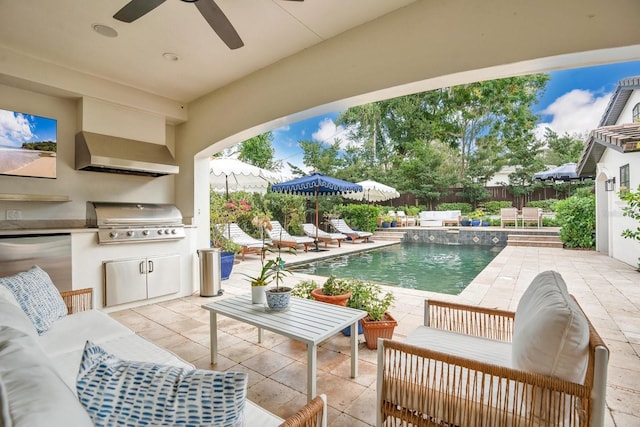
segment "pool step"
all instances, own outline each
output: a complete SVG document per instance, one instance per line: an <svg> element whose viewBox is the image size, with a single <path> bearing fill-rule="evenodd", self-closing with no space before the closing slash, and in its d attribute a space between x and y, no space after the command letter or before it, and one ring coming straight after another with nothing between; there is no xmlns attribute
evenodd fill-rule
<svg viewBox="0 0 640 427"><path fill-rule="evenodd" d="M398 232L382 231L378 230L373 233L372 240L377 241L396 241L401 242L407 232Z"/></svg>
<svg viewBox="0 0 640 427"><path fill-rule="evenodd" d="M507 244L509 246L517 246L540 247L563 248L563 244L558 236L552 235L517 235L512 234L508 235Z"/></svg>

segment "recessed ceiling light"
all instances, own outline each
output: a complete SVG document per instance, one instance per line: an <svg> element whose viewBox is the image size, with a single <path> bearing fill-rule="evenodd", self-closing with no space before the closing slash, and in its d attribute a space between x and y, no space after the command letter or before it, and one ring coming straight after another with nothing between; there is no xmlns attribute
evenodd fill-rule
<svg viewBox="0 0 640 427"><path fill-rule="evenodd" d="M173 53L166 52L168 53L162 53L163 58L169 61L177 61L179 60L179 56Z"/></svg>
<svg viewBox="0 0 640 427"><path fill-rule="evenodd" d="M113 38L118 36L118 34L116 30L111 27L101 24L93 24L92 26L93 30L97 32L97 33L106 37L110 37Z"/></svg>

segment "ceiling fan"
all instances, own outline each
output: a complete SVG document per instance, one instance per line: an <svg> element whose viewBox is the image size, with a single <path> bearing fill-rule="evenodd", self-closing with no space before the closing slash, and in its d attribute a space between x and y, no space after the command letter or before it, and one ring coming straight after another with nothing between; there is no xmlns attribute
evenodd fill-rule
<svg viewBox="0 0 640 427"><path fill-rule="evenodd" d="M214 0L181 0L188 3L194 3L204 18L218 35L223 42L231 49L237 49L245 45L231 23L219 7ZM130 23L145 15L166 1L167 0L131 0L112 17L123 22ZM303 0L286 0L289 1L305 1Z"/></svg>

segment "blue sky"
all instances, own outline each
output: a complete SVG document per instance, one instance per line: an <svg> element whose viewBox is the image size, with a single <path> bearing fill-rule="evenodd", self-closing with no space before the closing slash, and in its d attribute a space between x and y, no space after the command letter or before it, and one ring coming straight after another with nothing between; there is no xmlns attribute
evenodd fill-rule
<svg viewBox="0 0 640 427"><path fill-rule="evenodd" d="M0 146L4 146L16 148L21 147L23 142L57 141L56 120L22 113L5 110L0 110Z"/></svg>
<svg viewBox="0 0 640 427"><path fill-rule="evenodd" d="M632 76L640 75L640 61L630 62L558 71L550 73L551 78L547 85L545 92L533 109L542 118L538 124L538 135L543 135L545 127L549 127L560 134L583 135L596 127L608 103L610 96L619 80ZM302 160L302 151L298 145L298 141L305 140L333 142L335 138L346 137L344 129L338 128L332 123L340 112L335 112L304 120L273 131L274 138L275 158L283 161L285 167L283 172L287 172L286 162L289 162L305 169Z"/></svg>

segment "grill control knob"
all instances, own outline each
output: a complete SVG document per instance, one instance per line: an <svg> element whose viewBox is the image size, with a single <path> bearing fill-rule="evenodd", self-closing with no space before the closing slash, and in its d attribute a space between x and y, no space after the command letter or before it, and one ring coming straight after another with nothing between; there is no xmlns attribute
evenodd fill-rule
<svg viewBox="0 0 640 427"><path fill-rule="evenodd" d="M173 235L177 234L177 233L176 229L172 229L171 232L171 234L175 234Z"/></svg>
<svg viewBox="0 0 640 427"><path fill-rule="evenodd" d="M134 236L134 231L127 231L127 236L131 237Z"/></svg>
<svg viewBox="0 0 640 427"><path fill-rule="evenodd" d="M109 235L110 237L116 239L114 238L118 237L118 232L114 231L111 231Z"/></svg>
<svg viewBox="0 0 640 427"><path fill-rule="evenodd" d="M145 230L142 232L144 236L148 236L150 233L150 231L149 230Z"/></svg>
<svg viewBox="0 0 640 427"><path fill-rule="evenodd" d="M157 232L157 234L161 235L163 234L163 230L162 229L158 229Z"/></svg>

